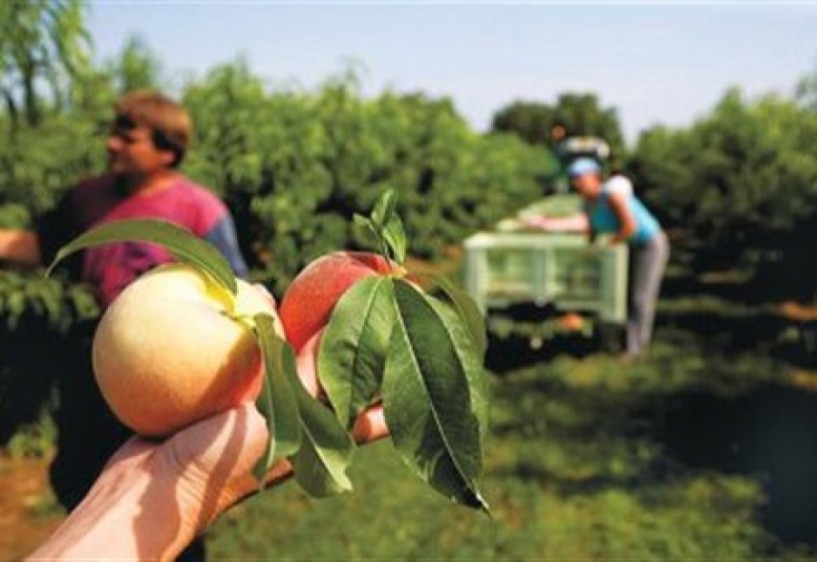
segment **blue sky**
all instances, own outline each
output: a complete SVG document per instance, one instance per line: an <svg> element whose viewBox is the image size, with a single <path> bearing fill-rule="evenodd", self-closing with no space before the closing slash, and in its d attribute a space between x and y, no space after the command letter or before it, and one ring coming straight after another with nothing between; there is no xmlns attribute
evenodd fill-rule
<svg viewBox="0 0 817 562"><path fill-rule="evenodd" d="M516 99L553 103L561 92L595 92L605 107L616 107L625 135L632 142L640 131L656 123L682 127L710 111L730 86L739 86L748 98L772 92L791 96L799 79L817 70L817 3L693 3L389 2L340 2L182 1L168 2L96 0L90 4L89 22L98 57L103 60L119 52L128 36L139 35L161 59L166 77L177 84L242 55L272 89L296 85L309 91L343 70L350 60L361 67L364 95L376 95L386 89L423 92L452 98L459 112L479 131L488 129L493 113Z"/></svg>

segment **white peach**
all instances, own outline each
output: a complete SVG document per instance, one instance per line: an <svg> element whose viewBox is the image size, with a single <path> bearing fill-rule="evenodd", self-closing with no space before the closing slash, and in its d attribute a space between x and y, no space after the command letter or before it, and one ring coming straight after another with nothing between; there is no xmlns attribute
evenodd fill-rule
<svg viewBox="0 0 817 562"><path fill-rule="evenodd" d="M150 436L168 435L192 423L257 396L262 382L263 363L259 346L248 321L256 314L263 312L274 316L277 331L282 334L272 298L246 282L238 280L238 295L233 295L195 267L182 264L169 264L148 272L129 285L109 306L98 325L93 342L93 363L96 380L107 403L122 422L139 434Z"/></svg>

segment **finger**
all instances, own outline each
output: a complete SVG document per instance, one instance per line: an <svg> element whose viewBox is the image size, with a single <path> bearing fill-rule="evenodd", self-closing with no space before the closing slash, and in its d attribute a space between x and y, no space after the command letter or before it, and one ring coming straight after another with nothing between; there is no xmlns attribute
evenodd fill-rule
<svg viewBox="0 0 817 562"><path fill-rule="evenodd" d="M263 482L259 482L252 474L245 474L235 479L221 491L217 513L221 513L238 503L263 491L281 484L288 480L294 473L291 463L287 460L279 460L269 469L264 478Z"/></svg>
<svg viewBox="0 0 817 562"><path fill-rule="evenodd" d="M380 439L389 435L389 430L386 422L382 402L371 406L361 413L355 421L352 432L357 443L365 443Z"/></svg>
<svg viewBox="0 0 817 562"><path fill-rule="evenodd" d="M122 445L106 463L106 468L114 465L118 465L123 467L140 463L150 456L155 449L157 443L138 436L132 436Z"/></svg>
<svg viewBox="0 0 817 562"><path fill-rule="evenodd" d="M155 460L158 471L178 475L178 496L183 506L181 510L196 530L201 531L248 489L253 481L252 472L254 466L265 450L269 435L265 421L253 403L246 403L209 418L180 431L165 442Z"/></svg>
<svg viewBox="0 0 817 562"><path fill-rule="evenodd" d="M323 330L323 328L310 337L300 350L296 358L296 367L298 375L307 391L313 396L317 396L319 392L320 388L317 372L317 363L318 349Z"/></svg>
<svg viewBox="0 0 817 562"><path fill-rule="evenodd" d="M172 461L185 469L191 467L205 474L216 474L222 480L251 470L255 460L263 454L269 434L264 419L253 403L248 402L205 419L176 433L168 440L166 450L168 455L173 455ZM225 462L225 456L229 456L229 462Z"/></svg>

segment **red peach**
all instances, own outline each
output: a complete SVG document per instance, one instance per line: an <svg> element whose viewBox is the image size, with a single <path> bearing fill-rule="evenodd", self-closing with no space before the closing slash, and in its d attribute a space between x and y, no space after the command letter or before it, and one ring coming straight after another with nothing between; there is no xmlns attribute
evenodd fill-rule
<svg viewBox="0 0 817 562"><path fill-rule="evenodd" d="M382 255L366 252L349 252L343 251L328 254L318 258L312 262L298 274L284 293L279 309L280 317L287 340L297 353L314 334L326 325L337 301L357 281L368 276L404 272L400 266L387 260Z"/></svg>

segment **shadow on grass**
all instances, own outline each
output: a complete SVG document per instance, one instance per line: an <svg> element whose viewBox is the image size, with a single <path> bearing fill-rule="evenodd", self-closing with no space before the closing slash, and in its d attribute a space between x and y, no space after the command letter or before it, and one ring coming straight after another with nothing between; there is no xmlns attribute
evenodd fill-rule
<svg viewBox="0 0 817 562"><path fill-rule="evenodd" d="M695 310L665 314L662 321L694 336L710 366L722 373L713 378L725 381L715 392L703 385L687 389L668 398L659 410L654 411L653 438L665 447L667 458L692 468L750 475L760 478L767 501L760 511L761 522L784 542L817 542L817 392L791 384L791 379L780 374L791 372L792 368L813 369L817 366L799 334L797 324L770 310L746 307L726 302L721 310ZM740 377L730 377L730 371L741 371L737 359L730 364L727 360L739 357L754 357L754 369L743 367Z"/></svg>
<svg viewBox="0 0 817 562"><path fill-rule="evenodd" d="M720 282L703 282L685 276L666 280L662 288L663 300L660 307L657 322L688 330L712 348L724 352L755 351L796 367L817 369L817 358L815 354L817 322L803 322L786 317L779 308L781 300L790 300L768 288L762 289L762 282L754 281L750 283Z"/></svg>
<svg viewBox="0 0 817 562"><path fill-rule="evenodd" d="M595 348L592 341L576 337L552 338L543 348L533 349L525 338L492 339L486 364L497 374L498 395L509 410L494 425L494 434L501 439L519 439L524 449L503 470L510 476L543 483L564 495L589 495L615 488L640 497L648 490L704 473L755 479L765 498L757 513L757 522L785 544L817 543L817 393L791 385L790 368L802 365L798 348L780 336L790 327L785 319L761 309L707 298L666 307L659 319L655 351L646 363L623 368Z"/></svg>
<svg viewBox="0 0 817 562"><path fill-rule="evenodd" d="M783 541L817 543L817 402L817 394L792 387L768 384L757 387L739 396L723 397L698 391L689 391L672 397L653 417L649 436L663 447L665 462L679 464L689 468L755 476L761 483L767 500L760 510L761 523Z"/></svg>
<svg viewBox="0 0 817 562"><path fill-rule="evenodd" d="M489 342L485 360L485 365L487 369L501 375L536 363L550 361L561 355L567 355L577 358L584 358L594 351L592 342L580 336L558 336L548 340L542 347L533 347L529 338L513 335L501 338L489 333Z"/></svg>

